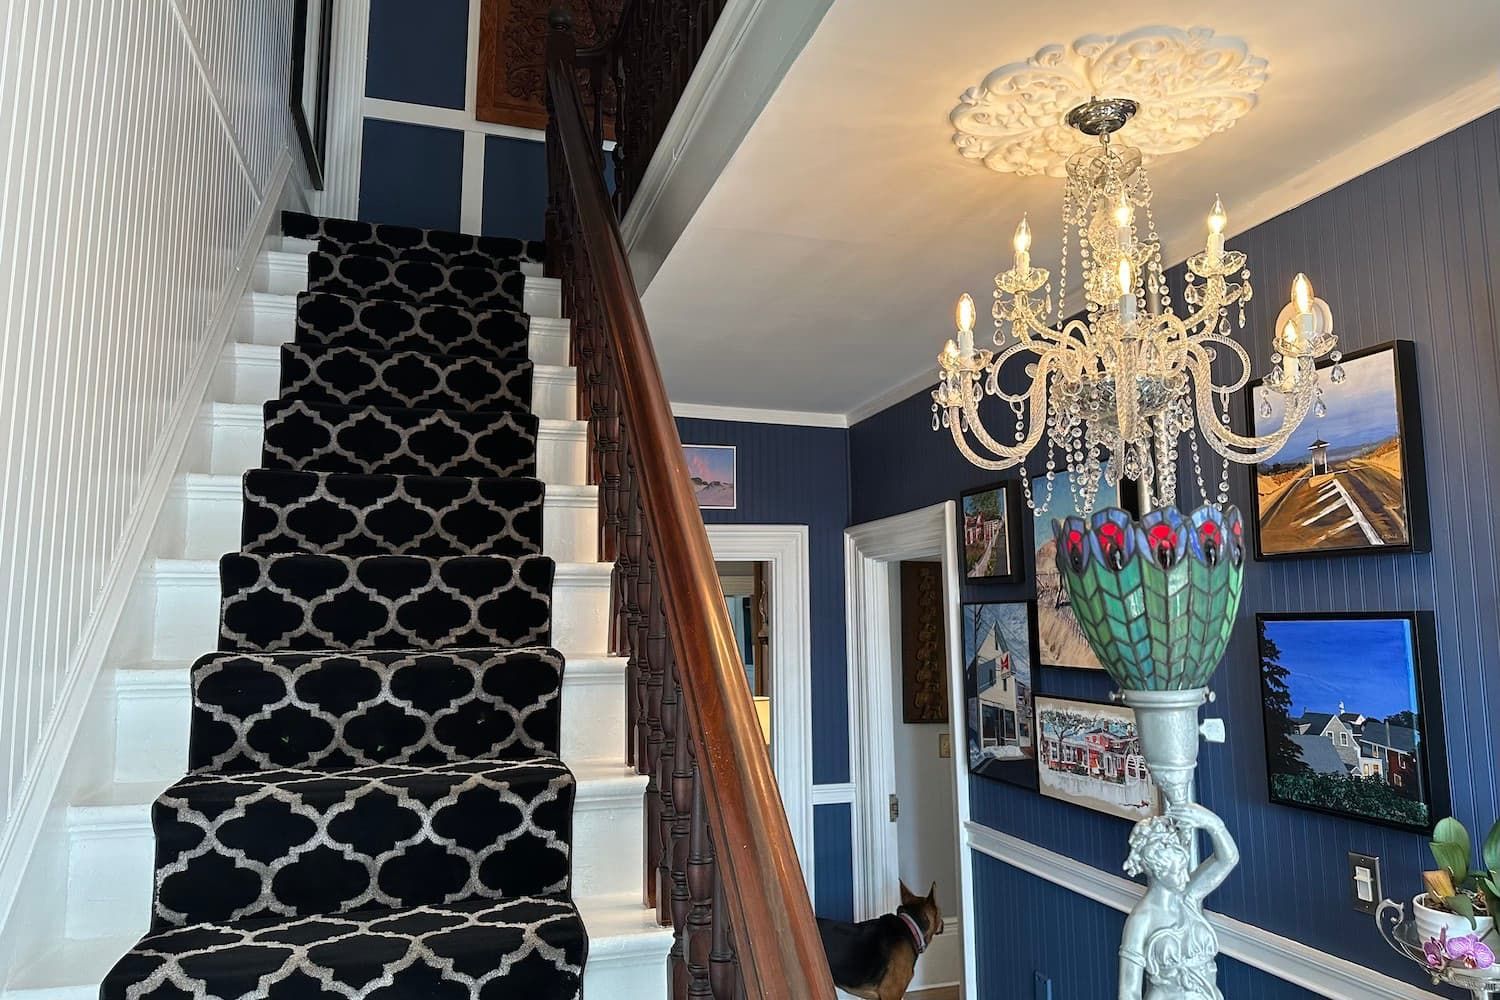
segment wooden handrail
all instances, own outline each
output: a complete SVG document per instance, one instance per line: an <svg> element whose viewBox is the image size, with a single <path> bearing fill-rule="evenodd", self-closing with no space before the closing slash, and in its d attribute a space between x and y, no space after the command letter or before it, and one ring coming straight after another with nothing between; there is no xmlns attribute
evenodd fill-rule
<svg viewBox="0 0 1500 1000"><path fill-rule="evenodd" d="M834 992L810 902L720 587L715 564L619 229L603 179L598 131L591 133L577 82L577 51L568 16L556 11L549 19L547 66L549 188L549 268L563 279L579 362L581 415L589 419L594 479L600 483L604 557L617 560L615 651L627 653L636 676L633 755L638 768L654 776L659 802L648 800L648 850L661 856L649 859L644 896L675 924L673 995L831 1000Z"/></svg>

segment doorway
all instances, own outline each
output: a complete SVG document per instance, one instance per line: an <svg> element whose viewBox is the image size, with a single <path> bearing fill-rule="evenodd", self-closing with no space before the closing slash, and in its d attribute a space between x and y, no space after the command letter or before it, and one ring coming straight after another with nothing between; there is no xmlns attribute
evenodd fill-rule
<svg viewBox="0 0 1500 1000"><path fill-rule="evenodd" d="M961 833L969 815L960 642L956 506L948 502L847 529L845 543L851 722L851 772L855 785L854 818L855 920L869 919L896 909L901 879L918 894L935 881L946 928L918 963L910 994L923 997L975 997L974 934L971 919L972 864Z"/></svg>

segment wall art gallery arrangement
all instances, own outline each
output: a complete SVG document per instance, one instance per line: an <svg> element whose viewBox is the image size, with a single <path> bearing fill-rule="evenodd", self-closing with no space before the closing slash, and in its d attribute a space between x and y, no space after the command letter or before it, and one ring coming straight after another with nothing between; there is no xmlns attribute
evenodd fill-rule
<svg viewBox="0 0 1500 1000"><path fill-rule="evenodd" d="M1434 617L1428 610L1383 612L1256 613L1269 801L1425 834L1449 811L1448 780L1443 739ZM1036 601L968 603L961 609L970 773L1035 789L1044 795L1132 822L1159 812L1159 797L1140 754L1133 712L1124 706L1047 695L1046 670L1101 668L1074 616L1055 558L1052 521L1078 514L1081 492L1065 472L1030 479L1028 493L1037 507L1031 551ZM1414 344L1400 339L1331 359L1319 366L1325 412L1304 423L1275 455L1249 470L1255 509L1249 513L1257 559L1322 558L1427 551L1430 545ZM959 554L970 582L1020 581L1024 576L1019 527L1028 510L1016 480L961 494ZM1246 423L1253 434L1280 424L1281 395L1252 384ZM1092 509L1131 506L1133 485L1109 486L1101 475Z"/></svg>

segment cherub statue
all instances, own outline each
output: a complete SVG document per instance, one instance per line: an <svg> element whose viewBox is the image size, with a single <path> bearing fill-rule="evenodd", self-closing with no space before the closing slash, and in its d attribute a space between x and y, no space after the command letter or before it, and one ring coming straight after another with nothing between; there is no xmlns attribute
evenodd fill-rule
<svg viewBox="0 0 1500 1000"><path fill-rule="evenodd" d="M1238 849L1224 824L1214 813L1193 802L1171 805L1165 814L1138 822L1130 837L1130 852L1123 868L1129 875L1147 874L1148 890L1126 921L1120 952L1119 1000L1224 1000L1218 988L1215 959L1218 948L1216 934L1202 911L1203 900L1222 883L1239 859ZM1194 870L1189 870L1191 840L1199 828L1207 833L1215 851Z"/></svg>

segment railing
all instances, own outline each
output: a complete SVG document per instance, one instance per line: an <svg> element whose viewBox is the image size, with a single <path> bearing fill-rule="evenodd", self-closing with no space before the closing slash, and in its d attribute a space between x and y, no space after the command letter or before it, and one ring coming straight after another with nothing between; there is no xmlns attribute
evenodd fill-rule
<svg viewBox="0 0 1500 1000"><path fill-rule="evenodd" d="M590 128L578 85L580 67L569 20L560 12L549 19L547 66L549 196L547 225L549 271L561 277L579 380L579 414L588 421L592 481L600 487L600 557L614 562L612 647L628 659L630 759L647 778L644 899L676 933L671 958L671 998L700 997L832 1000L834 993L810 903L719 585L711 551L613 210L603 182L600 133Z"/></svg>
<svg viewBox="0 0 1500 1000"><path fill-rule="evenodd" d="M581 63L599 67L595 72L612 77L616 99L614 130L615 203L620 217L624 216L727 0L625 0L613 37L580 54ZM603 93L602 80L595 76L591 93Z"/></svg>

